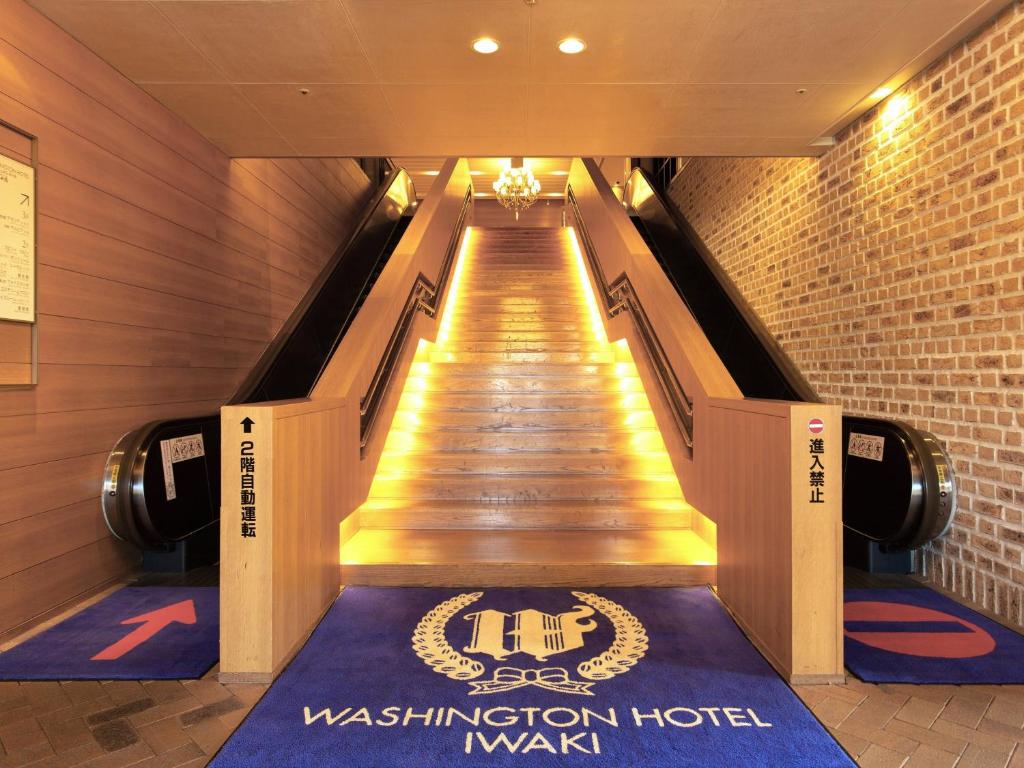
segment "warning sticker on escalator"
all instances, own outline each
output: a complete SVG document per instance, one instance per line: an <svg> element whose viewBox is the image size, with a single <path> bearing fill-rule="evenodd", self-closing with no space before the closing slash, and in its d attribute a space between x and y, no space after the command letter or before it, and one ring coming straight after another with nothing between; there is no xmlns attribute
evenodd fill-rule
<svg viewBox="0 0 1024 768"><path fill-rule="evenodd" d="M848 447L848 455L881 462L883 458L885 437L880 436L851 432L849 436Z"/></svg>
<svg viewBox="0 0 1024 768"><path fill-rule="evenodd" d="M165 494L168 501L176 499L176 489L173 470L173 464L204 456L205 452L202 433L199 433L160 441L160 445L165 486Z"/></svg>

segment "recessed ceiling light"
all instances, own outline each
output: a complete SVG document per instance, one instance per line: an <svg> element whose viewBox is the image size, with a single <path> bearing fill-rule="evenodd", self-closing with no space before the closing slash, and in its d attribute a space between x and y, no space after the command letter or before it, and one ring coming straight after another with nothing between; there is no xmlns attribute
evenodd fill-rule
<svg viewBox="0 0 1024 768"><path fill-rule="evenodd" d="M483 175L483 172L478 170L472 170L468 173L472 176L476 176Z"/></svg>
<svg viewBox="0 0 1024 768"><path fill-rule="evenodd" d="M870 98L878 100L884 99L893 93L893 88L883 86L878 88L870 94Z"/></svg>
<svg viewBox="0 0 1024 768"><path fill-rule="evenodd" d="M564 39L558 43L558 48L562 53L571 55L580 53L586 48L586 44L580 39L573 37Z"/></svg>
<svg viewBox="0 0 1024 768"><path fill-rule="evenodd" d="M425 171L424 170L423 175L430 176L438 176L440 171L436 170L428 170L430 171Z"/></svg>
<svg viewBox="0 0 1024 768"><path fill-rule="evenodd" d="M569 175L569 172L564 170L554 170L556 171L551 171L551 175L558 176L565 176Z"/></svg>
<svg viewBox="0 0 1024 768"><path fill-rule="evenodd" d="M473 42L472 46L475 51L482 54L491 54L495 52L499 49L499 45L497 41L488 37L484 37L478 39Z"/></svg>

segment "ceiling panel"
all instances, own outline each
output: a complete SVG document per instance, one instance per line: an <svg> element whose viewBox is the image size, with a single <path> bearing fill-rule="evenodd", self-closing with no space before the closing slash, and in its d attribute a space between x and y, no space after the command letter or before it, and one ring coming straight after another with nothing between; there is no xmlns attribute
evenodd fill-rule
<svg viewBox="0 0 1024 768"><path fill-rule="evenodd" d="M392 83L523 83L527 80L530 22L530 8L519 0L344 0L366 50L382 82ZM490 55L477 54L469 47L472 41L485 35L498 40L501 46L498 52Z"/></svg>
<svg viewBox="0 0 1024 768"><path fill-rule="evenodd" d="M307 87L308 93L304 94L293 84L245 84L237 86L239 92L267 121L283 135L296 139L308 137L365 138L382 137L395 129L395 122L380 85L315 85Z"/></svg>
<svg viewBox="0 0 1024 768"><path fill-rule="evenodd" d="M299 155L494 156L767 154L821 154L819 138L830 136L874 104L868 95L881 85L898 86L1007 5L1003 0L545 0L280 0L27 0L229 152L251 154L262 147ZM585 39L588 48L576 57L557 53L556 42L571 34ZM470 43L479 36L494 36L502 47L487 57L473 52Z"/></svg>
<svg viewBox="0 0 1024 768"><path fill-rule="evenodd" d="M142 0L38 0L32 4L70 32L80 41L96 52L126 76L138 82L162 80L172 82L226 82L226 77L213 65L179 32L173 27L152 3Z"/></svg>
<svg viewBox="0 0 1024 768"><path fill-rule="evenodd" d="M373 83L375 76L362 50L342 4L336 0L161 0L154 4L205 56L222 70L233 83Z"/></svg>
<svg viewBox="0 0 1024 768"><path fill-rule="evenodd" d="M677 0L647 0L631 3L618 0L560 0L556 2L539 2L533 9L533 33L531 43L531 78L537 82L580 83L672 83L689 81L696 63L695 44L716 17L723 0L684 2ZM568 56L557 51L558 41L573 35L587 42L588 48L580 55Z"/></svg>

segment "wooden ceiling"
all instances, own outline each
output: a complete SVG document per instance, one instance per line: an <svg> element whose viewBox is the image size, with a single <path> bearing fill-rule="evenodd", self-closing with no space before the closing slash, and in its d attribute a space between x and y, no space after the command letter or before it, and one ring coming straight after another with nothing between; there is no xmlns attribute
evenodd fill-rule
<svg viewBox="0 0 1024 768"><path fill-rule="evenodd" d="M872 104L869 95L882 84L900 84L999 10L1007 0L539 0L532 5L520 0L28 0L231 155L471 156L534 155L807 155L822 151L811 143L834 132ZM557 41L571 34L588 43L584 53L569 57L556 51ZM500 41L500 51L487 57L471 51L470 41L485 34Z"/></svg>

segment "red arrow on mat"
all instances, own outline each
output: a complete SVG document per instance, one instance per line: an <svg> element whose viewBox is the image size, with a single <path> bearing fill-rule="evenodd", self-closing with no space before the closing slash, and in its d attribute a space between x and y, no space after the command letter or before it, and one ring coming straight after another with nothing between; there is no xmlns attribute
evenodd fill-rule
<svg viewBox="0 0 1024 768"><path fill-rule="evenodd" d="M120 624L143 624L120 640L93 656L91 660L116 660L147 641L172 623L196 624L194 601L189 599L134 617L123 620Z"/></svg>

